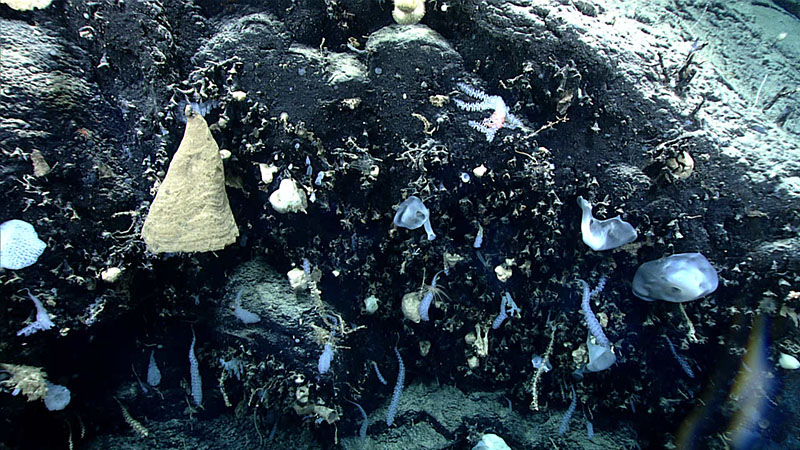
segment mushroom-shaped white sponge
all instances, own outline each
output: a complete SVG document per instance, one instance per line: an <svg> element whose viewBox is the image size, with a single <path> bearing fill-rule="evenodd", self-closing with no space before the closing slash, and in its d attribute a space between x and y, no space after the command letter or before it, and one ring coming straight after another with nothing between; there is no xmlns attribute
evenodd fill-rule
<svg viewBox="0 0 800 450"><path fill-rule="evenodd" d="M632 284L633 293L638 297L647 301L660 300L674 302L685 302L695 300L705 296L713 292L717 289L719 281L717 271L701 253L682 253L643 263L636 271Z"/></svg>

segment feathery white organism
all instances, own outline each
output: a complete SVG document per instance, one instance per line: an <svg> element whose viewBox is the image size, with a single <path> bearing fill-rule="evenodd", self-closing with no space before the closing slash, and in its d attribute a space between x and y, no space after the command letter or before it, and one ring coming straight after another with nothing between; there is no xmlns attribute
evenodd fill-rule
<svg viewBox="0 0 800 450"><path fill-rule="evenodd" d="M458 83L457 87L464 93L478 101L469 103L459 99L454 99L455 104L461 109L471 112L480 111L493 111L490 116L480 121L469 120L468 123L471 127L483 133L486 137L487 141L492 142L499 129L505 126L512 129L520 129L525 127L520 120L510 112L503 99L499 96L489 96L482 91L472 87L464 83Z"/></svg>

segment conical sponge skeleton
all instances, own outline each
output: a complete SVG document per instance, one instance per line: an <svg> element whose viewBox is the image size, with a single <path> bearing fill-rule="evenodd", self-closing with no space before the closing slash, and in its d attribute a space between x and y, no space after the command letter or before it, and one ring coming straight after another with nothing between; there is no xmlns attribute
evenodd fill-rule
<svg viewBox="0 0 800 450"><path fill-rule="evenodd" d="M187 124L183 138L169 166L167 173L151 205L141 233L148 249L154 253L171 252L201 252L219 250L236 241L239 234L225 190L224 171L218 148L204 118L187 108Z"/></svg>

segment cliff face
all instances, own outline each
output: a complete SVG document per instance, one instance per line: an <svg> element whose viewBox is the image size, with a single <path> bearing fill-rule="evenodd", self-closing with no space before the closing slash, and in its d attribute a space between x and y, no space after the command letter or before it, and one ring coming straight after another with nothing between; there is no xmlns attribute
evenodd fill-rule
<svg viewBox="0 0 800 450"><path fill-rule="evenodd" d="M800 80L797 18L768 3L673 2L500 1L428 2L419 24L396 25L389 2L362 1L150 1L56 2L42 10L17 11L0 4L0 222L18 218L32 224L47 247L33 266L0 272L0 362L24 367L71 391L72 403L58 413L9 395L0 406L2 441L11 448L51 448L72 442L90 448L126 447L273 448L358 447L362 414L345 400L357 401L369 415L367 444L379 448L470 448L486 429L501 435L512 448L541 448L556 439L560 448L689 445L711 446L736 423L763 423L759 405L751 422L736 422L745 408L736 393L748 385L761 404L782 394L774 385L753 380L778 378L768 359L800 350L797 320L800 208L800 122L795 111ZM153 255L140 237L144 220L183 136L187 107L204 117L219 151L238 240L215 252ZM701 252L720 275L716 293L682 305L642 302L631 294L631 281L639 265L671 254ZM581 242L579 195L592 202L597 220L620 216L638 232L636 242L596 253ZM605 275L608 284L591 305L616 357L616 364L595 374L584 372L592 345L580 309L580 278L594 286ZM419 229L392 226L396 208L413 194L424 202L435 239ZM794 423L778 421L756 430L741 424L727 439L749 433L791 447ZM26 289L41 300L56 327L28 336L15 334L35 318ZM204 407L190 402L188 351L194 334ZM390 427L384 424L398 367L395 346L405 364L405 385ZM303 206L276 210L269 198L290 179ZM556 432L570 401L571 384L586 417L576 414L563 437ZM519 306L498 329L488 331L507 292ZM141 381L152 350L163 377L157 391ZM419 321L419 301L435 291L426 321ZM260 317L250 324L237 319L236 307ZM332 349L331 368L320 375L320 357ZM588 441L578 420L591 422L596 436ZM389 387L375 378L373 364L382 369ZM741 361L759 362L748 378ZM193 211L181 211L181 220L192 221ZM197 215L209 213L198 201Z"/></svg>

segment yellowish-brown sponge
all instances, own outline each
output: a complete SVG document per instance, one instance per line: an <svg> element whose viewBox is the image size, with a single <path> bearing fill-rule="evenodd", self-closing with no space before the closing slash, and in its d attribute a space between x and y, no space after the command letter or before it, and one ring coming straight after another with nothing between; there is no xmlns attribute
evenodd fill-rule
<svg viewBox="0 0 800 450"><path fill-rule="evenodd" d="M183 138L171 162L167 173L151 205L141 233L148 249L154 253L171 252L201 252L219 250L236 241L239 233L226 195L223 164L219 154L219 148L202 116L186 108L187 122Z"/></svg>

